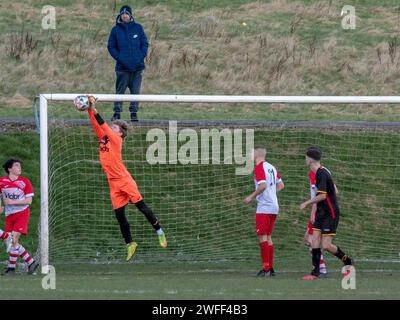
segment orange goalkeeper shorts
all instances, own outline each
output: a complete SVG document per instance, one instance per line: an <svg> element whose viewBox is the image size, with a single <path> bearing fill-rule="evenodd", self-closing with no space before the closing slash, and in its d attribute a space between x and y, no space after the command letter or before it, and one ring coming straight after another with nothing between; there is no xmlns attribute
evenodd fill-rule
<svg viewBox="0 0 400 320"><path fill-rule="evenodd" d="M121 179L110 179L108 180L110 188L110 195L113 209L117 209L127 205L130 200L133 203L137 203L143 199L139 191L136 183L130 175L126 177Z"/></svg>

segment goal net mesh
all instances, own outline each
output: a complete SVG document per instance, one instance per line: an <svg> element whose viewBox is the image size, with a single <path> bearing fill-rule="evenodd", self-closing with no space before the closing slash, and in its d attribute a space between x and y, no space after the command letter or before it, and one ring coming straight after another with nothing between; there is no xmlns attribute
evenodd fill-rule
<svg viewBox="0 0 400 320"><path fill-rule="evenodd" d="M274 233L276 261L295 260L300 256L306 256L303 239L309 217L309 210L299 211L299 204L309 197L308 169L304 160L304 150L310 146L320 146L324 152L323 163L332 173L339 190L341 213L336 243L357 259L376 259L399 260L400 245L397 237L400 233L400 199L397 194L400 187L400 142L398 128L335 126L317 127L311 123L299 126L262 124L247 126L236 123L178 123L178 131L189 127L199 133L198 152L201 154L200 129L243 129L242 148L245 152L245 128L254 128L254 142L267 145L267 160L279 169L286 187L279 195L280 212ZM141 122L132 126L123 146L123 160L136 182L146 202L153 210L159 219L168 239L168 249L160 248L156 234L143 215L130 203L126 211L133 238L139 245L134 261L230 261L259 260L259 252L255 234L255 202L248 207L242 200L254 190L253 174L237 175L235 170L244 165L222 163L213 165L211 151L209 164L173 164L168 162L164 164L150 164L146 158L147 151L154 142L147 139L150 129L158 128L164 131L167 148L169 139L169 122ZM79 122L57 121L49 117L49 250L50 263L107 263L123 261L126 253L126 248L111 206L108 183L99 161L98 141L87 119ZM224 145L230 143L222 137L220 147L223 153ZM179 141L177 151L188 141Z"/></svg>

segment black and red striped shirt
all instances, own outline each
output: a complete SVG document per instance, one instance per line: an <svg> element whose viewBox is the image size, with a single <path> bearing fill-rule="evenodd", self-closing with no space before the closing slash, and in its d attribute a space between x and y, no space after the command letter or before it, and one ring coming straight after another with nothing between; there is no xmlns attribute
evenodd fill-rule
<svg viewBox="0 0 400 320"><path fill-rule="evenodd" d="M330 171L323 167L320 167L316 173L316 184L317 194L323 193L326 194L326 199L322 201L317 204L317 214L323 215L328 214L334 218L339 215L339 205L337 199L335 184L333 180Z"/></svg>

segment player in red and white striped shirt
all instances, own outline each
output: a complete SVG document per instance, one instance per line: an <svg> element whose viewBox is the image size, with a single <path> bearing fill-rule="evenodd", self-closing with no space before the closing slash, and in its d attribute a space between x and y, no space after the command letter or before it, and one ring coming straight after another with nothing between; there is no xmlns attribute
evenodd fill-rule
<svg viewBox="0 0 400 320"><path fill-rule="evenodd" d="M15 270L18 257L22 258L28 265L28 273L32 274L38 266L38 263L33 259L30 256L23 246L18 242L21 234L26 235L28 231L28 225L30 213L30 206L34 195L31 182L27 179L21 176L22 169L20 160L16 159L8 159L3 166L8 175L0 178L0 189L2 201L5 207L6 222L5 220L6 228L0 235L4 239L12 238L12 244L9 253L9 264L4 275L11 275L15 274Z"/></svg>
<svg viewBox="0 0 400 320"><path fill-rule="evenodd" d="M277 192L281 191L284 187L280 174L274 166L265 161L266 149L263 145L257 145L254 149L253 154L255 165L254 172L254 176L256 191L244 199L244 204L250 204L255 198L257 202L256 217L256 231L259 244L261 257L263 265L263 269L256 275L262 277L269 276L274 276L275 274L273 260L274 262L274 247L272 239L272 235L277 216L279 212L279 208L277 196Z"/></svg>
<svg viewBox="0 0 400 320"><path fill-rule="evenodd" d="M304 239L306 243L310 248L311 251L312 242L313 230L313 224L315 220L315 216L317 208L317 204L313 204L311 208L310 220L309 221L307 229L305 234ZM310 192L311 200L315 198L317 194L315 173L311 170L309 171L310 187ZM321 252L320 265L320 273L323 274L327 274L326 264L325 263L324 256Z"/></svg>

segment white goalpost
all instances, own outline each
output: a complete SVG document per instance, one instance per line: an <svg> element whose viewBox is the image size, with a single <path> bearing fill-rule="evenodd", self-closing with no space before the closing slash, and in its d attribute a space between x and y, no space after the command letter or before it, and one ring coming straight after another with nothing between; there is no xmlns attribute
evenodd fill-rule
<svg viewBox="0 0 400 320"><path fill-rule="evenodd" d="M217 95L213 96L207 95L124 95L102 94L91 94L98 99L98 102L128 102L132 101L158 103L230 103L235 104L239 103L266 104L278 103L285 104L400 104L400 96L227 96ZM51 264L50 253L50 243L49 193L52 186L49 186L52 172L49 171L49 123L48 104L51 102L72 102L76 96L81 94L40 94L40 189L41 193L40 208L40 231L39 248L42 273L47 274L49 264ZM388 209L391 215L395 216L400 211L395 207L399 204L395 200L387 198L393 203ZM293 162L288 164L293 172L299 176L298 163ZM351 144L341 147L344 152L351 152ZM388 196L371 194L371 199L374 197L379 199ZM374 142L377 146L381 141L385 141L385 137L379 138ZM327 135L325 139L330 143L334 143L334 139ZM290 199L297 201L297 196L294 192L290 195ZM201 255L208 249L205 247L199 249L199 255ZM366 146L362 145L358 148L367 154ZM285 131L282 138L292 136ZM306 142L298 138L302 147ZM351 204L345 203L345 208L350 208ZM344 161L345 157L336 161L339 163ZM388 255L393 256L393 252L388 250ZM396 169L398 171L398 163L395 163ZM173 208L178 212L179 208ZM381 239L377 234L378 241ZM399 227L396 223L395 228ZM74 206L68 202L68 205ZM198 173L199 177L202 173ZM182 197L186 199L184 194ZM304 179L306 183L306 176Z"/></svg>

